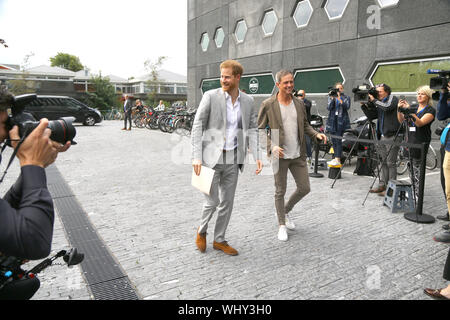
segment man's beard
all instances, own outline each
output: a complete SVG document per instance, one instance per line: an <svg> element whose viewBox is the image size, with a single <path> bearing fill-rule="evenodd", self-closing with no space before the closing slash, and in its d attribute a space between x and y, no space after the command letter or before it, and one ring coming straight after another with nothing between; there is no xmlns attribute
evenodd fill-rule
<svg viewBox="0 0 450 320"><path fill-rule="evenodd" d="M223 91L229 92L235 89L236 87L235 85L231 84L227 86L225 86L222 82L221 84Z"/></svg>

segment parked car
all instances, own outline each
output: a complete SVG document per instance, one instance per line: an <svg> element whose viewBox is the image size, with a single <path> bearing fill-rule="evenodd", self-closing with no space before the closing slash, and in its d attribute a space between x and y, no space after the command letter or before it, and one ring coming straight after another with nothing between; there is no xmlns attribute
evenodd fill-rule
<svg viewBox="0 0 450 320"><path fill-rule="evenodd" d="M102 114L96 109L91 108L77 100L73 98L65 96L56 96L38 95L36 99L25 105L24 111L30 113L38 120L42 118L46 118L50 120L56 120L62 117L74 117L76 122L84 123L82 125L92 126L102 121Z"/></svg>

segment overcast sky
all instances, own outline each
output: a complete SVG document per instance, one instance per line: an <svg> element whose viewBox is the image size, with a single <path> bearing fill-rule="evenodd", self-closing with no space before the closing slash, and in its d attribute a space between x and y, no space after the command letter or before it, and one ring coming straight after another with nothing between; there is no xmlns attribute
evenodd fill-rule
<svg viewBox="0 0 450 320"><path fill-rule="evenodd" d="M145 74L144 62L149 59L155 62L159 56L167 56L168 58L162 68L183 75L187 75L187 0L10 0L0 0L0 38L5 40L9 48L0 47L0 63L21 65L26 55L34 53L29 61L30 67L50 64L49 58L54 56L59 52L68 53L79 57L83 65L87 66L94 74L100 72L105 76L111 74L125 78Z"/></svg>

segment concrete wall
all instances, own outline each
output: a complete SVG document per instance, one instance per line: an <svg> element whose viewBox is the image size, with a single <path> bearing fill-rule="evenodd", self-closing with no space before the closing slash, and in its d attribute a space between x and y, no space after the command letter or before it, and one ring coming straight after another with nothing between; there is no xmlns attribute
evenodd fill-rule
<svg viewBox="0 0 450 320"><path fill-rule="evenodd" d="M292 16L299 0L282 0L278 1L262 0L188 0L188 106L197 106L203 96L200 87L202 79L219 77L219 66L222 61L228 59L237 59L242 63L247 74L269 72L274 74L282 68L294 70L321 67L339 66L344 74L346 91L350 94L352 88L365 82L378 62L436 57L450 54L450 0L400 0L398 5L380 10L380 29L369 29L367 22L371 15L367 9L377 3L376 0L350 0L343 17L331 22L322 6L325 0L309 0L314 10L308 26L298 29ZM279 19L274 35L265 38L260 24L267 9L274 9ZM244 43L237 44L234 38L235 23L244 17L248 29ZM217 27L222 27L227 37L221 49L216 48L213 38ZM309 97L315 101L321 114L326 114L326 96ZM203 52L200 46L201 34L208 31L210 42L207 52ZM355 118L362 114L358 105L353 103L351 117ZM257 97L256 100L259 104L265 97Z"/></svg>

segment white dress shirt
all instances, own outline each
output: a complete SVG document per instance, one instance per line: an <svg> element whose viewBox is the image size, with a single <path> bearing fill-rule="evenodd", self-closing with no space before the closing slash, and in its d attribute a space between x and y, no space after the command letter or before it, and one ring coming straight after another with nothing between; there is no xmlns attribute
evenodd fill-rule
<svg viewBox="0 0 450 320"><path fill-rule="evenodd" d="M233 106L232 97L225 91L227 114L226 137L224 148L224 150L229 151L234 150L238 145L238 139L237 139L239 131L242 129L240 123L242 123L241 109L240 100L240 92Z"/></svg>

